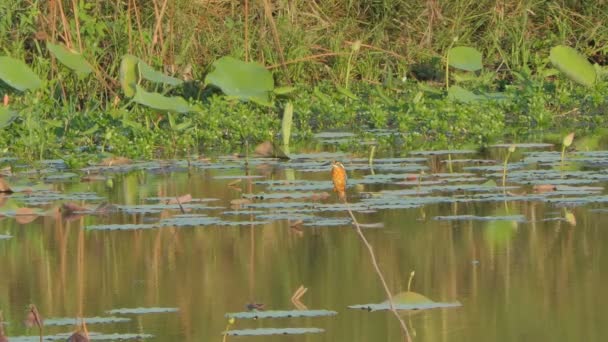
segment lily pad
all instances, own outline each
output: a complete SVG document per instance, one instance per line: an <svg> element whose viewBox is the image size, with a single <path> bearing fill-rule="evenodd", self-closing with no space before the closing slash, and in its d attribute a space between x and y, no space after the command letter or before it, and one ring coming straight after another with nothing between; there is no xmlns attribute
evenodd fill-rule
<svg viewBox="0 0 608 342"><path fill-rule="evenodd" d="M44 326L78 326L83 319L79 318L44 318ZM106 324L123 322L127 322L131 320L130 318L122 317L89 317L84 319L87 325L100 324Z"/></svg>
<svg viewBox="0 0 608 342"><path fill-rule="evenodd" d="M133 101L156 110L183 113L189 112L193 109L184 98L175 96L171 97L165 96L161 94L153 92L148 92L138 85L136 85L136 89Z"/></svg>
<svg viewBox="0 0 608 342"><path fill-rule="evenodd" d="M20 91L31 90L39 88L42 84L42 82L38 76L22 61L8 56L0 56L0 79L12 87Z"/></svg>
<svg viewBox="0 0 608 342"><path fill-rule="evenodd" d="M167 313L174 313L179 311L179 308L167 307L139 307L137 308L128 308L114 309L105 312L108 314L146 314Z"/></svg>
<svg viewBox="0 0 608 342"><path fill-rule="evenodd" d="M274 88L274 80L271 72L258 63L252 62L246 62L227 56L215 61L212 65L213 70L205 77L205 83L218 87L225 94L229 96L233 96L239 99L247 101L252 101L266 105L271 105L270 100L270 94Z"/></svg>
<svg viewBox="0 0 608 342"><path fill-rule="evenodd" d="M595 83L597 78L596 71L592 64L588 61L586 57L581 54L576 50L568 46L558 45L551 49L549 58L552 64L569 78L574 81L582 85L589 87L593 86Z"/></svg>
<svg viewBox="0 0 608 342"><path fill-rule="evenodd" d="M477 71L482 69L482 56L480 52L476 49L471 47L463 46L457 46L459 47L454 47L449 50L447 55L450 66L463 70L468 71Z"/></svg>
<svg viewBox="0 0 608 342"><path fill-rule="evenodd" d="M256 329L247 329L233 330L225 331L226 335L233 336L256 336L279 335L295 335L299 334L320 333L324 332L324 329L314 328L260 328Z"/></svg>
<svg viewBox="0 0 608 342"><path fill-rule="evenodd" d="M64 65L76 73L81 76L85 76L94 71L92 67L80 53L70 50L64 46L47 42L47 49Z"/></svg>
<svg viewBox="0 0 608 342"><path fill-rule="evenodd" d="M8 235L0 235L0 240L5 240L10 239L14 236Z"/></svg>
<svg viewBox="0 0 608 342"><path fill-rule="evenodd" d="M420 294L411 291L407 291L394 296L393 297L393 303L396 310L424 310L440 308L450 308L463 306L459 301L451 302L436 302ZM390 310L390 305L388 301L376 304L368 304L352 305L348 308L357 309L362 309L370 311Z"/></svg>
<svg viewBox="0 0 608 342"><path fill-rule="evenodd" d="M337 311L323 310L270 310L266 311L253 311L232 313L228 313L225 315L227 318L244 319L252 319L275 318L283 318L306 317L311 317L332 316L337 315Z"/></svg>
<svg viewBox="0 0 608 342"><path fill-rule="evenodd" d="M465 215L454 215L450 216L435 216L434 218L435 220L450 221L506 221L525 222L526 218L522 215L497 216L487 216Z"/></svg>

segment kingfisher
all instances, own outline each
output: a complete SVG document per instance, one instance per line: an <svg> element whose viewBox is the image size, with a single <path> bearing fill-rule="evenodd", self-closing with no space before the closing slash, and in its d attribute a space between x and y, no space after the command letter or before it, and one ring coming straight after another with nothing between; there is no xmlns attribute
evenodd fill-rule
<svg viewBox="0 0 608 342"><path fill-rule="evenodd" d="M342 201L346 201L346 190L347 174L343 164L337 161L333 161L331 165L331 176L334 186L333 190L338 194L338 198Z"/></svg>

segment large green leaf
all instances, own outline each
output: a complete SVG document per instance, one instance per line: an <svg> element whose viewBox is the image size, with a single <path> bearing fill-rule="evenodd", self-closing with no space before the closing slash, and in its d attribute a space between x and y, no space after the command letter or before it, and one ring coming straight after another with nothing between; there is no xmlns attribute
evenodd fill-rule
<svg viewBox="0 0 608 342"><path fill-rule="evenodd" d="M136 91L133 100L138 103L157 110L173 112L184 113L191 111L191 107L185 99L181 97L168 97L158 93L152 92L148 92L138 85L136 85Z"/></svg>
<svg viewBox="0 0 608 342"><path fill-rule="evenodd" d="M162 83L167 84L172 86L176 86L182 84L183 82L182 80L166 75L152 68L148 64L141 60L139 60L138 64L141 77L155 83Z"/></svg>
<svg viewBox="0 0 608 342"><path fill-rule="evenodd" d="M10 110L8 106L0 106L0 128L2 128L8 125L17 117L17 113L11 110Z"/></svg>
<svg viewBox="0 0 608 342"><path fill-rule="evenodd" d="M450 66L463 70L468 71L476 71L482 69L482 56L480 52L474 48L470 47L462 46L452 48L448 52L448 61Z"/></svg>
<svg viewBox="0 0 608 342"><path fill-rule="evenodd" d="M132 97L135 95L136 87L138 80L138 76L137 65L140 59L130 54L125 54L122 58L120 66L119 75L119 81L124 93L128 97Z"/></svg>
<svg viewBox="0 0 608 342"><path fill-rule="evenodd" d="M263 104L270 104L270 93L274 88L274 81L271 72L258 63L252 62L246 62L230 57L222 57L213 63L213 71L208 74L205 79L205 83L215 86L221 89L224 94L236 97L242 100L248 101L252 101Z"/></svg>
<svg viewBox="0 0 608 342"><path fill-rule="evenodd" d="M550 59L551 63L573 81L586 86L592 86L595 84L597 76L596 70L588 60L574 49L567 46L559 45L552 48L550 52Z"/></svg>
<svg viewBox="0 0 608 342"><path fill-rule="evenodd" d="M487 99L484 96L476 94L459 86L451 86L448 90L448 96L447 94L448 99L459 101L465 103L469 103Z"/></svg>
<svg viewBox="0 0 608 342"><path fill-rule="evenodd" d="M79 75L83 76L87 75L93 71L93 69L91 66L81 54L74 51L69 50L64 46L51 43L47 43L47 49L64 65L75 72Z"/></svg>
<svg viewBox="0 0 608 342"><path fill-rule="evenodd" d="M41 87L42 82L38 76L23 62L19 60L6 56L0 56L0 79L12 87L20 91L31 90Z"/></svg>

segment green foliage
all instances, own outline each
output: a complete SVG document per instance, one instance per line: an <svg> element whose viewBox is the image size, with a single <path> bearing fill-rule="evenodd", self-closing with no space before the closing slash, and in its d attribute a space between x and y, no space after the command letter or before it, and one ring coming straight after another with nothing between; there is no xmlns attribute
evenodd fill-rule
<svg viewBox="0 0 608 342"><path fill-rule="evenodd" d="M81 54L67 49L65 46L51 43L47 41L47 48L57 59L61 63L73 71L77 74L82 77L87 75L93 71L92 67Z"/></svg>
<svg viewBox="0 0 608 342"><path fill-rule="evenodd" d="M140 74L142 78L155 83L161 83L166 84L172 86L177 86L182 84L183 82L182 80L166 75L160 72L155 70L142 60L139 60L137 64L139 69Z"/></svg>
<svg viewBox="0 0 608 342"><path fill-rule="evenodd" d="M461 46L457 46L459 47L454 47L449 50L447 56L449 65L455 68L467 71L477 71L482 69L482 56L480 52L476 49L471 47Z"/></svg>
<svg viewBox="0 0 608 342"><path fill-rule="evenodd" d="M5 106L0 106L0 128L3 128L10 124L17 117L17 113L16 113Z"/></svg>
<svg viewBox="0 0 608 342"><path fill-rule="evenodd" d="M141 86L137 85L133 101L146 106L150 108L162 111L167 111L171 112L184 113L192 111L192 108L184 98L175 96L171 97L164 96L158 93L145 91Z"/></svg>
<svg viewBox="0 0 608 342"><path fill-rule="evenodd" d="M133 55L127 54L122 57L119 72L119 82L124 93L128 97L134 97L136 90L136 86L138 82L138 75L137 64L139 61L139 59Z"/></svg>
<svg viewBox="0 0 608 342"><path fill-rule="evenodd" d="M283 114L282 122L281 126L283 127L281 131L283 140L283 149L286 154L289 154L289 144L291 135L291 131L293 120L293 104L289 101L285 106Z"/></svg>
<svg viewBox="0 0 608 342"><path fill-rule="evenodd" d="M231 57L222 57L214 62L212 65L213 70L205 77L205 83L218 87L226 95L235 97L242 100L255 102L266 105L271 105L270 98L270 94L274 89L274 81L271 73L261 65L253 62L247 63Z"/></svg>
<svg viewBox="0 0 608 342"><path fill-rule="evenodd" d="M559 45L551 48L550 57L551 63L569 78L574 81L582 85L589 87L593 86L595 84L597 77L596 70L592 64L588 62L585 56L581 55L577 50L567 46Z"/></svg>
<svg viewBox="0 0 608 342"><path fill-rule="evenodd" d="M20 91L30 90L34 90L38 88L42 85L42 82L38 76L24 63L20 60L6 56L0 56L0 79L12 87Z"/></svg>

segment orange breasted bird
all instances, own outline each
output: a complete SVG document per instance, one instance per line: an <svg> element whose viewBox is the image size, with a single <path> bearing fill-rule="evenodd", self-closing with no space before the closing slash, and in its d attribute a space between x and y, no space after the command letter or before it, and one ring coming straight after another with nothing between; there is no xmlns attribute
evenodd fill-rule
<svg viewBox="0 0 608 342"><path fill-rule="evenodd" d="M333 161L331 167L331 176L334 186L333 190L337 193L340 200L345 201L346 199L346 188L347 176L346 171L342 163L337 161Z"/></svg>

